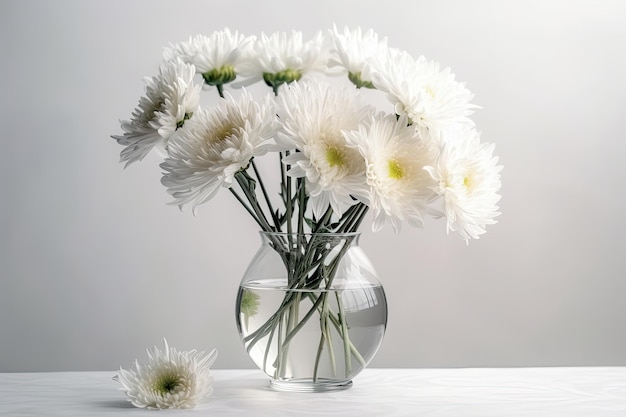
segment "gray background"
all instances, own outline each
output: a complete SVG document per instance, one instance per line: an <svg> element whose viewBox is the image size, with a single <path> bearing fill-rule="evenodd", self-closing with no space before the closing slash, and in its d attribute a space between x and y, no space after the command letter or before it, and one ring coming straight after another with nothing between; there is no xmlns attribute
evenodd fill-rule
<svg viewBox="0 0 626 417"><path fill-rule="evenodd" d="M240 277L260 241L250 218L226 190L199 209L197 217L166 204L170 200L161 184L157 156L124 170L117 160L121 148L109 136L122 133L117 120L127 119L143 92L142 76L155 74L164 45L227 27L249 34L300 29L306 37L335 24L373 28L394 46L448 65L475 95L474 102L482 106L474 117L486 142L494 142L504 170L500 222L468 247L454 235L446 236L444 221L428 221L424 230L405 227L398 236L389 229L373 235L366 224L362 244L377 268L390 302L390 320L385 341L371 367L425 367L626 365L626 321L625 200L626 16L624 1L319 1L304 3L289 1L4 1L0 2L1 96L0 213L0 371L107 370L127 365L164 336L178 349L219 349L217 368L253 367L239 342L234 321L234 299Z"/></svg>

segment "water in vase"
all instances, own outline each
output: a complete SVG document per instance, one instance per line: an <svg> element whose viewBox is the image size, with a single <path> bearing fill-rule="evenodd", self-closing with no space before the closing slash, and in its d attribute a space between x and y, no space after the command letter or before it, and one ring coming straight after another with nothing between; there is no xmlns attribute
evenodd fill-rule
<svg viewBox="0 0 626 417"><path fill-rule="evenodd" d="M383 340L387 317L387 306L384 291L381 285L347 286L332 289L310 290L288 290L282 285L283 281L262 280L248 282L239 289L237 300L237 324L245 346L254 362L271 377L277 380L307 380L313 382L327 380L349 380L366 366L375 354Z"/></svg>

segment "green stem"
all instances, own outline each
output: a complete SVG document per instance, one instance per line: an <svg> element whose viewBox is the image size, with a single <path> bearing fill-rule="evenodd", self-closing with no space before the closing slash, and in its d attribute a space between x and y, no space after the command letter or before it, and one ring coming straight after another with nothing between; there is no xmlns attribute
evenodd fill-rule
<svg viewBox="0 0 626 417"><path fill-rule="evenodd" d="M349 208L344 215L340 221L340 225L337 230L338 233L342 233L353 232L357 231L364 217L368 210L368 206L362 203L357 203Z"/></svg>
<svg viewBox="0 0 626 417"><path fill-rule="evenodd" d="M284 314L281 314L278 324L277 350L277 354L276 357L277 359L282 357L282 353L283 341L282 343L283 326ZM274 363L273 365L275 370L274 371L274 375L275 379L279 377L280 375L280 368L279 364Z"/></svg>
<svg viewBox="0 0 626 417"><path fill-rule="evenodd" d="M353 356L364 366L366 365L366 362L354 344L348 338L348 342L350 346L350 350ZM341 326L341 319L330 314L329 317L331 322L337 331L343 339L344 335L340 332Z"/></svg>
<svg viewBox="0 0 626 417"><path fill-rule="evenodd" d="M276 328L277 327L273 326L269 335L264 354L263 365L263 370L267 370L267 361L269 354L269 352L271 347L271 343L273 339L275 332Z"/></svg>
<svg viewBox="0 0 626 417"><path fill-rule="evenodd" d="M299 312L299 306L301 299L301 295L298 291L295 296L295 300L291 303L290 308L285 312L287 313L286 328L284 334L287 335L294 328L295 324L298 320ZM279 349L280 353L277 357L274 366L279 369L278 374L284 376L284 369L287 359L289 352L289 343L287 343L285 339L282 350L279 345Z"/></svg>
<svg viewBox="0 0 626 417"><path fill-rule="evenodd" d="M310 292L306 294L312 305L300 319L299 314L302 300L300 291L288 291L276 312L260 327L244 339L248 352L258 342L266 336L269 337L263 361L264 370L266 368L272 340L276 340L277 354L273 363L275 377L285 376L289 349L292 341L317 311L320 315L320 340L314 366L314 379L317 380L324 347L327 344L333 371L337 372L331 334L331 327L342 337L346 377L352 372L352 357L365 366L365 361L350 339L348 324L345 317L345 312L340 294L336 293L338 308L336 315L330 308L328 302L329 292L325 291L318 296ZM326 259L331 251L325 238L314 236L308 242L297 239L297 247L292 246L286 242L277 241L274 247L282 256L288 266L289 289L300 290L309 288L313 290L321 288L322 281L326 289L330 289L340 263L343 257L352 244L352 237L346 238L338 254L331 259ZM355 207L344 217L342 225L346 227L358 226L367 209L363 207Z"/></svg>
<svg viewBox="0 0 626 417"><path fill-rule="evenodd" d="M306 197L305 180L302 178L298 178L297 184L298 184L299 207L298 226L298 233L304 233L304 220L306 209Z"/></svg>
<svg viewBox="0 0 626 417"><path fill-rule="evenodd" d="M254 212L248 205L237 193L232 187L228 187L231 192L235 197L249 213L260 227L262 228L264 227L263 223L262 223Z"/></svg>
<svg viewBox="0 0 626 417"><path fill-rule="evenodd" d="M226 97L224 95L223 88L223 84L218 84L220 83L216 84L216 87L218 91L220 97L222 98Z"/></svg>
<svg viewBox="0 0 626 417"><path fill-rule="evenodd" d="M322 262L316 271L323 267L324 272L321 277L327 277L326 289L330 288L334 279L339 264L343 256L349 248L352 242L346 239L342 248L336 256L326 268ZM327 296L328 292L323 292L318 298L303 318L285 338L283 343L288 344L295 335L307 322L318 307L321 301ZM343 335L347 338L347 333ZM341 317L342 321L343 317Z"/></svg>
<svg viewBox="0 0 626 417"><path fill-rule="evenodd" d="M341 329L344 351L344 356L345 376L350 375L352 372L351 358L350 351L350 342L347 323L343 306L341 296L337 291L336 296L338 307L338 318L340 319Z"/></svg>
<svg viewBox="0 0 626 417"><path fill-rule="evenodd" d="M315 302L314 304L305 315L298 323L286 336L283 342L284 345L288 345L293 338L302 327L306 324L318 307L323 300L324 296L320 296Z"/></svg>
<svg viewBox="0 0 626 417"><path fill-rule="evenodd" d="M331 364L331 368L333 372L333 375L336 375L336 361L333 347L332 346L332 339L331 334L330 327L328 324L328 315L325 320L325 328L327 335L327 340L330 359Z"/></svg>
<svg viewBox="0 0 626 417"><path fill-rule="evenodd" d="M342 332L341 318L333 313L329 310L328 314L328 318L332 324L339 335L343 338L344 336ZM351 353L357 360L362 366L366 365L366 362L354 344L348 339L349 344ZM308 295L312 302L316 302L313 294L308 294Z"/></svg>
<svg viewBox="0 0 626 417"><path fill-rule="evenodd" d="M249 203L250 203L250 207L256 215L257 221L261 227L265 231L273 231L262 209L259 205L253 188L249 184L247 175L244 171L240 171L235 174L235 178Z"/></svg>
<svg viewBox="0 0 626 417"><path fill-rule="evenodd" d="M320 337L320 339L316 356L314 365L313 374L313 382L317 382L318 369L324 344L325 344L325 333L326 332L322 331Z"/></svg>
<svg viewBox="0 0 626 417"><path fill-rule="evenodd" d="M290 248L292 243L291 238L293 233L292 226L292 220L291 222L293 210L292 203L293 203L292 194L292 184L291 177L287 176L286 189L286 209L287 229L290 246ZM286 155L289 155L289 152L287 150Z"/></svg>
<svg viewBox="0 0 626 417"><path fill-rule="evenodd" d="M361 210L361 212L355 223L351 229L351 232L356 232L359 228L369 209L369 206L366 205L362 203L358 203L362 205Z"/></svg>
<svg viewBox="0 0 626 417"><path fill-rule="evenodd" d="M275 226L275 230L280 231L280 223L274 210L272 205L261 175L260 175L255 162L252 158L251 162L255 175L260 186L265 200L273 220Z"/></svg>

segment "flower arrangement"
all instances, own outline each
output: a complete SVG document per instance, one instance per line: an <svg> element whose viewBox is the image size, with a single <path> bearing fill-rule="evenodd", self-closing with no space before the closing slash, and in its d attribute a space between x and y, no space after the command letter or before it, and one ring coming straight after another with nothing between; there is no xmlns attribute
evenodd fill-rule
<svg viewBox="0 0 626 417"><path fill-rule="evenodd" d="M357 233L368 210L372 216L372 229L379 232L387 222L398 233L403 222L422 228L425 217L446 218L447 232L455 232L466 241L479 238L499 214L500 170L493 144L483 143L471 117L477 106L472 103L473 95L448 68L442 69L438 63L389 46L386 38L379 37L374 31L334 27L326 33L319 32L307 41L299 31L251 37L225 29L208 36L198 35L165 48L158 75L146 79L146 93L128 121L120 122L124 134L112 136L122 147L121 160L126 166L142 159L155 148L164 153L162 182L178 207L191 206L193 212L223 189L228 189L264 233L269 233L273 249L279 254L287 271L286 293L278 311L244 338L248 351L262 340L274 341L274 348L266 347L264 365L271 349L278 351L270 366L276 376L286 371L283 361L291 340L313 314L319 313L321 333L313 377L314 381L323 347L334 331L342 341L347 378L354 357L364 366L364 360L350 339L341 304L331 308L328 293L295 295L295 291L330 288L349 243L342 246L328 237ZM256 160L269 154L276 155L280 179L278 197L270 195ZM259 296L246 290L238 298L245 328L250 317L258 314ZM217 90L217 101L212 107L199 104L202 90ZM248 87L261 81L269 88L264 95L255 98ZM385 108L381 109L367 103L367 99L380 94ZM323 234L323 238L300 238L306 233ZM309 303L303 315L299 310L305 301ZM335 358L329 343L328 347L334 367Z"/></svg>
<svg viewBox="0 0 626 417"><path fill-rule="evenodd" d="M500 176L493 145L482 143L470 115L477 106L471 103L473 96L448 68L441 70L438 63L388 46L387 39L379 37L375 32L345 29L341 31L334 27L325 38L321 32L305 42L300 32L247 36L225 29L208 36L198 35L166 48L158 75L146 79L146 93L128 121L120 122L124 134L112 136L122 146L121 161L128 165L145 157L154 147L165 150L162 182L174 199L173 204L197 206L208 201L225 187L237 198L263 231L355 231L368 210L373 210L373 230L380 230L387 220L397 232L402 222L421 227L425 216L446 217L448 229L467 241L478 238L498 215ZM279 154L281 208L275 208L256 166L255 159L270 152ZM200 106L201 85L215 87L222 100L209 110ZM384 112L364 103L365 89L384 93L390 104ZM271 89L272 93L256 100L244 87L262 79ZM319 76L344 74L349 85L335 85ZM237 97L224 90L227 85L242 88Z"/></svg>

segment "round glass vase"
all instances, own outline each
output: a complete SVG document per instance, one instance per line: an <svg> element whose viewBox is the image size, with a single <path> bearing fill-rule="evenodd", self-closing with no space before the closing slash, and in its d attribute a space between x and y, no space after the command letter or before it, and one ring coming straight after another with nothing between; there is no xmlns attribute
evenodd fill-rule
<svg viewBox="0 0 626 417"><path fill-rule="evenodd" d="M270 377L270 384L273 389L283 391L317 392L350 388L352 379L368 365L382 343L387 323L387 305L384 290L371 263L358 244L359 233L312 233L308 234L261 232L262 244L246 270L239 288L236 303L236 319L239 333L247 352L256 365Z"/></svg>

